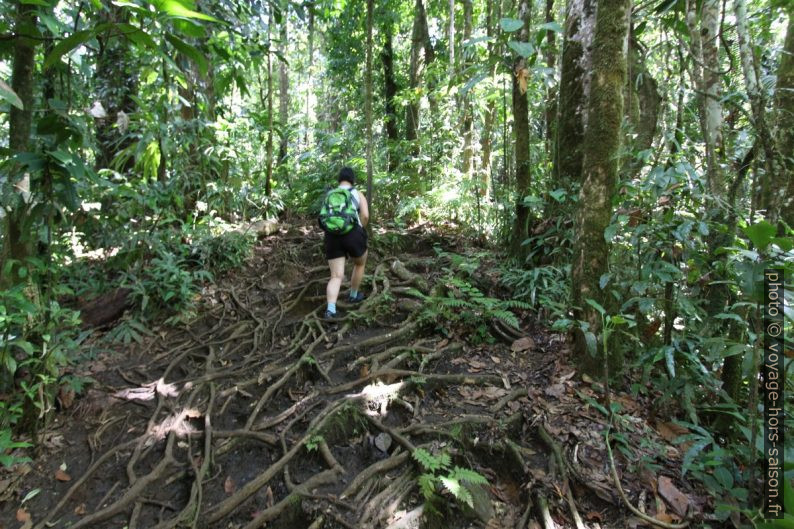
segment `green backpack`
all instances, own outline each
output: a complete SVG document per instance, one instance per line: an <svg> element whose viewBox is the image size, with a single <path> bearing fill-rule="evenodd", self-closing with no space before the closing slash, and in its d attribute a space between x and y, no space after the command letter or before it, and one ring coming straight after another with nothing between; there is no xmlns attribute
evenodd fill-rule
<svg viewBox="0 0 794 529"><path fill-rule="evenodd" d="M359 222L357 207L353 199L352 188L336 188L331 190L325 195L318 219L319 226L329 234L342 235L349 233Z"/></svg>

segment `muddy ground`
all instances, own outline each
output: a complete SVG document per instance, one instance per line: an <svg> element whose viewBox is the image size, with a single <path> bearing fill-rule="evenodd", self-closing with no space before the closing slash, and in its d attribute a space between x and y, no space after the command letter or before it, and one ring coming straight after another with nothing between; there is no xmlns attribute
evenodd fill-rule
<svg viewBox="0 0 794 529"><path fill-rule="evenodd" d="M627 509L615 487L603 434L608 424L600 383L578 377L570 363L565 337L539 327L530 311L515 311L521 323L518 329L484 315L478 325L427 313L433 297L459 295L447 279L456 272L454 262L433 247L464 254L472 242L426 230L376 236L367 271L366 302L354 307L340 303L342 319L323 320L326 272L320 237L308 227L296 227L260 240L249 264L203 289L198 318L181 328L158 327L142 344L112 348L97 335L87 360L76 368L97 380L57 415L45 434L36 460L0 474L0 529L23 527L144 528L195 527L237 528L528 527L639 527L648 523ZM648 419L649 400L618 393L612 399L620 404L620 446L615 446L616 471L628 499L645 514L668 524L708 508L707 501L680 479L680 448L670 443L679 432L671 422ZM483 257L470 278L486 296L504 295L498 285L497 256ZM470 470L487 479L487 485L459 479L458 500L440 478L450 476L457 467ZM435 475L435 492L427 502L420 489L421 474ZM413 456L419 448L444 466L430 472Z"/></svg>

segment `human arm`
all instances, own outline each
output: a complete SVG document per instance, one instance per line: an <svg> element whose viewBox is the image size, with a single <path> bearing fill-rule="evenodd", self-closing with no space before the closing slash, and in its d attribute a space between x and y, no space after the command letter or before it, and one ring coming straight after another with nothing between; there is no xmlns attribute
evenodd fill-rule
<svg viewBox="0 0 794 529"><path fill-rule="evenodd" d="M364 194L359 191L359 216L361 223L362 227L366 227L368 223L369 219L369 212L368 203L366 198Z"/></svg>

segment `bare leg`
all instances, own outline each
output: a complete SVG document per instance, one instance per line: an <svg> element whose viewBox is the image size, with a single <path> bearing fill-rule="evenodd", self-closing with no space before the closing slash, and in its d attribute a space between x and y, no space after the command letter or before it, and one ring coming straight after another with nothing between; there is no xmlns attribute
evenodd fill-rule
<svg viewBox="0 0 794 529"><path fill-rule="evenodd" d="M331 276L328 283L326 292L327 296L327 302L330 304L335 304L337 300L341 285L344 278L345 257L328 260Z"/></svg>
<svg viewBox="0 0 794 529"><path fill-rule="evenodd" d="M368 252L366 252L360 257L352 259L354 265L351 277L351 290L359 290L363 278Z"/></svg>

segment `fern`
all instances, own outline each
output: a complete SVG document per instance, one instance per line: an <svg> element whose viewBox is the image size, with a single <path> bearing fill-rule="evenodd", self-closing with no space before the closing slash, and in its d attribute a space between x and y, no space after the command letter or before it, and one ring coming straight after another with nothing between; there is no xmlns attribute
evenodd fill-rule
<svg viewBox="0 0 794 529"><path fill-rule="evenodd" d="M520 324L516 316L512 312L505 310L495 310L491 312L491 316L502 321L511 326L515 328L519 328Z"/></svg>
<svg viewBox="0 0 794 529"><path fill-rule="evenodd" d="M461 481L465 481L472 484L483 485L488 485L488 480L484 476L471 469L456 466L450 475L450 479L455 479Z"/></svg>
<svg viewBox="0 0 794 529"><path fill-rule="evenodd" d="M471 493L460 481L449 476L442 476L440 479L445 488L459 501L467 504L468 506L473 508L473 499Z"/></svg>
<svg viewBox="0 0 794 529"><path fill-rule="evenodd" d="M421 493L426 500L430 500L434 496L437 478L434 474L426 473L419 476L418 481Z"/></svg>

